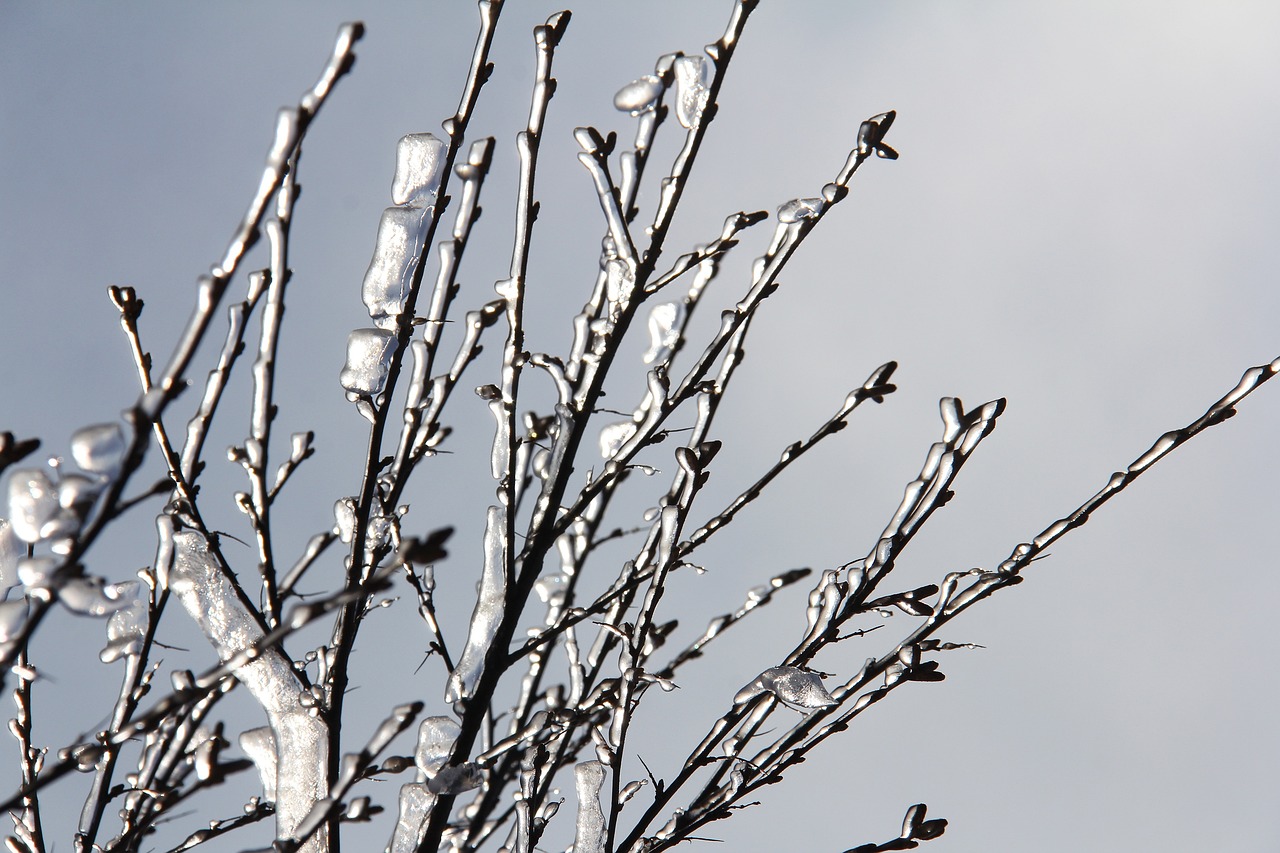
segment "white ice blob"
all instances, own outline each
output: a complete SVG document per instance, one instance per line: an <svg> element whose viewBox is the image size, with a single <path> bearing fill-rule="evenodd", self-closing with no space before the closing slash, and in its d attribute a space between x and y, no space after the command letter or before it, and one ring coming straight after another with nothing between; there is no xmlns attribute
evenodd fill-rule
<svg viewBox="0 0 1280 853"><path fill-rule="evenodd" d="M117 473L125 452L125 437L119 425L114 423L105 423L89 426L79 430L71 437L71 454L77 465L84 471L105 476L111 478Z"/></svg>
<svg viewBox="0 0 1280 853"><path fill-rule="evenodd" d="M778 207L777 212L777 220L781 223L793 223L805 219L811 219L817 216L825 203L822 198L797 198L789 201Z"/></svg>
<svg viewBox="0 0 1280 853"><path fill-rule="evenodd" d="M77 614L98 617L107 616L117 611L131 606L134 602L137 590L137 581L107 585L102 578L94 576L83 576L69 579L59 587L58 594L59 599L66 608Z"/></svg>
<svg viewBox="0 0 1280 853"><path fill-rule="evenodd" d="M107 623L107 645L100 651L99 658L103 663L110 663L122 657L138 654L141 650L147 626L148 612L147 602L139 596L140 586L137 581L116 585L121 599L130 598L129 604L111 613ZM125 588L133 586L132 592Z"/></svg>
<svg viewBox="0 0 1280 853"><path fill-rule="evenodd" d="M734 705L740 705L763 693L771 693L788 706L806 711L837 704L837 700L827 691L816 673L789 666L779 666L767 669L734 696Z"/></svg>
<svg viewBox="0 0 1280 853"><path fill-rule="evenodd" d="M13 471L8 484L8 518L14 534L22 541L33 544L45 538L44 528L56 519L60 510L57 490L43 469L20 469Z"/></svg>
<svg viewBox="0 0 1280 853"><path fill-rule="evenodd" d="M340 374L340 382L347 394L347 398L353 402L362 397L376 397L385 387L397 337L391 332L381 329L355 329L348 337L346 362Z"/></svg>
<svg viewBox="0 0 1280 853"><path fill-rule="evenodd" d="M25 597L8 601L0 602L0 644L7 643L18 636L26 620L29 608Z"/></svg>
<svg viewBox="0 0 1280 853"><path fill-rule="evenodd" d="M679 329L684 317L684 305L678 302L668 302L655 305L649 314L648 327L651 341L649 348L643 356L644 363L651 364L657 361L665 361L670 355L672 350L681 338Z"/></svg>
<svg viewBox="0 0 1280 853"><path fill-rule="evenodd" d="M17 584L17 567L19 559L25 555L26 549L19 541L13 530L11 522L4 518L0 518L0 592Z"/></svg>
<svg viewBox="0 0 1280 853"><path fill-rule="evenodd" d="M461 730L459 724L450 716L433 716L425 719L420 723L414 759L419 772L419 782L433 777L447 762L453 748L454 743Z"/></svg>
<svg viewBox="0 0 1280 853"><path fill-rule="evenodd" d="M384 210L379 226L374 253L362 283L362 299L375 325L384 330L394 330L411 289L413 273L421 250L429 217L429 210L413 207L391 207Z"/></svg>
<svg viewBox="0 0 1280 853"><path fill-rule="evenodd" d="M614 98L615 108L634 116L653 111L656 107L663 90L661 80L653 75L645 75L631 82L618 91Z"/></svg>
<svg viewBox="0 0 1280 853"><path fill-rule="evenodd" d="M433 203L441 182L448 147L446 143L430 133L415 133L402 137L397 146L397 164L392 189L392 202L397 205L425 206Z"/></svg>
<svg viewBox="0 0 1280 853"><path fill-rule="evenodd" d="M346 497L336 501L334 507L335 525L332 532L338 536L342 543L348 544L352 541L354 534L356 515L355 497Z"/></svg>
<svg viewBox="0 0 1280 853"><path fill-rule="evenodd" d="M705 57L697 55L679 57L674 64L677 94L676 99L676 115L682 126L689 129L695 129L700 124L709 96L707 81L709 63Z"/></svg>

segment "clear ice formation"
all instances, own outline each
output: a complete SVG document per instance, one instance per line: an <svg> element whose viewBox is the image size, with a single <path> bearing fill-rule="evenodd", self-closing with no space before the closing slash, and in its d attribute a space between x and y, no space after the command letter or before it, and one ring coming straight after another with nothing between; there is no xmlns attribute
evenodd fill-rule
<svg viewBox="0 0 1280 853"><path fill-rule="evenodd" d="M734 705L741 705L763 693L771 693L785 704L798 710L807 711L838 704L836 699L827 691L816 673L789 666L780 666L767 669L734 696Z"/></svg>
<svg viewBox="0 0 1280 853"><path fill-rule="evenodd" d="M270 727L265 726L244 731L238 738L241 749L257 768L263 785L264 799L273 802L277 799L277 758L274 738Z"/></svg>
<svg viewBox="0 0 1280 853"><path fill-rule="evenodd" d="M147 602L141 598L139 582L134 581L117 585L119 599L129 599L126 604L110 614L106 627L107 645L100 651L99 658L104 663L111 663L122 657L138 654L141 650L147 624L148 614ZM132 586L131 590L125 589Z"/></svg>
<svg viewBox="0 0 1280 853"><path fill-rule="evenodd" d="M826 202L821 198L798 198L787 202L777 208L777 220L781 223L793 223L805 219L810 219L816 217Z"/></svg>
<svg viewBox="0 0 1280 853"><path fill-rule="evenodd" d="M632 116L637 116L654 110L663 91L661 80L653 75L645 75L631 82L618 91L614 98L614 107L620 111L627 112Z"/></svg>
<svg viewBox="0 0 1280 853"><path fill-rule="evenodd" d="M386 329L354 329L348 337L346 362L340 374L340 382L347 394L347 398L353 402L363 397L373 398L380 394L385 387L396 340L395 334Z"/></svg>
<svg viewBox="0 0 1280 853"><path fill-rule="evenodd" d="M362 298L374 324L385 331L394 331L411 289L413 274L430 220L430 210L416 207L391 207L384 210L379 227L373 257L363 279Z"/></svg>
<svg viewBox="0 0 1280 853"><path fill-rule="evenodd" d="M106 616L133 605L137 594L137 581L107 585L101 577L85 576L69 579L59 586L58 593L59 600L69 610L78 614L96 617Z"/></svg>
<svg viewBox="0 0 1280 853"><path fill-rule="evenodd" d="M607 460L613 458L619 450L636 432L636 424L630 420L607 425L601 430L599 442L602 457Z"/></svg>
<svg viewBox="0 0 1280 853"><path fill-rule="evenodd" d="M71 454L78 467L85 471L110 478L115 476L123 459L125 451L125 436L119 425L114 423L105 423L89 426L79 430L71 437Z"/></svg>
<svg viewBox="0 0 1280 853"><path fill-rule="evenodd" d="M600 761L583 761L575 766L575 786L578 802L575 842L572 849L574 853L603 853L605 846L605 820L599 797L606 775L604 766Z"/></svg>
<svg viewBox="0 0 1280 853"><path fill-rule="evenodd" d="M705 57L698 55L678 57L674 63L674 69L676 81L676 115L682 126L691 130L697 128L700 122L709 97L707 82L709 63Z"/></svg>
<svg viewBox="0 0 1280 853"><path fill-rule="evenodd" d="M678 302L669 302L655 305L649 314L648 327L651 343L643 357L644 364L650 364L667 359L680 338L679 328L684 319L684 305Z"/></svg>
<svg viewBox="0 0 1280 853"><path fill-rule="evenodd" d="M433 205L441 182L448 146L444 141L429 133L419 133L402 136L397 146L397 162L392 189L392 200L394 204L421 207Z"/></svg>
<svg viewBox="0 0 1280 853"><path fill-rule="evenodd" d="M445 696L445 702L456 703L470 696L483 670L484 660L504 612L506 585L504 569L506 553L505 515L500 507L490 506L487 513L484 562L477 602L470 621L467 641L460 659L449 679Z"/></svg>
<svg viewBox="0 0 1280 853"><path fill-rule="evenodd" d="M354 497L345 497L335 502L334 509L335 523L333 532L343 544L349 544L354 536L356 516L356 506Z"/></svg>
<svg viewBox="0 0 1280 853"><path fill-rule="evenodd" d="M417 773L416 781L401 786L399 798L399 815L388 850L392 853L414 853L417 849L431 809L436 801L438 794L427 785L445 767L461 727L451 716L432 716L420 722L414 757Z"/></svg>
<svg viewBox="0 0 1280 853"><path fill-rule="evenodd" d="M22 627L25 623L29 608L25 598L17 598L9 601L0 602L0 644L8 643L20 634Z"/></svg>
<svg viewBox="0 0 1280 853"><path fill-rule="evenodd" d="M12 524L5 518L0 518L0 593L17 584L17 567L19 559L25 555L26 550L25 546L21 545L13 530Z"/></svg>

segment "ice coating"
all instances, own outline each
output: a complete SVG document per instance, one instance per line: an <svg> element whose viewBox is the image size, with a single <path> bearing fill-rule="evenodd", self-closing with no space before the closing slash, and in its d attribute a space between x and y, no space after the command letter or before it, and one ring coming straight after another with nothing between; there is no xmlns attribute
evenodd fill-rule
<svg viewBox="0 0 1280 853"><path fill-rule="evenodd" d="M650 346L643 357L644 363L651 364L657 361L665 361L670 355L673 349L680 339L680 327L684 318L684 305L678 302L668 302L655 305L649 314L648 329L650 337Z"/></svg>
<svg viewBox="0 0 1280 853"><path fill-rule="evenodd" d="M114 476L122 462L125 450L125 438L121 427L114 423L105 423L85 427L74 433L71 439L71 454L77 465L84 471L109 477Z"/></svg>
<svg viewBox="0 0 1280 853"><path fill-rule="evenodd" d="M734 705L740 705L763 693L771 693L788 706L801 710L812 710L833 705L838 703L824 687L819 676L815 673L790 666L780 666L767 669L734 696Z"/></svg>
<svg viewBox="0 0 1280 853"><path fill-rule="evenodd" d="M607 460L613 458L619 450L636 432L636 424L630 420L607 425L601 431L599 442L602 457Z"/></svg>
<svg viewBox="0 0 1280 853"><path fill-rule="evenodd" d="M606 775L604 765L598 761L585 761L575 765L575 786L578 802L575 841L572 849L574 853L602 853L605 849L605 820L599 797Z"/></svg>
<svg viewBox="0 0 1280 853"><path fill-rule="evenodd" d="M644 75L623 87L615 94L614 101L615 108L634 116L653 111L656 107L663 90L661 79L652 75Z"/></svg>
<svg viewBox="0 0 1280 853"><path fill-rule="evenodd" d="M0 592L14 586L17 582L17 570L18 560L25 555L26 549L19 542L8 519L0 518Z"/></svg>
<svg viewBox="0 0 1280 853"><path fill-rule="evenodd" d="M60 509L57 491L47 474L41 469L20 469L13 472L8 482L7 499L7 516L13 532L20 540L33 544L45 539L45 530L56 518Z"/></svg>
<svg viewBox="0 0 1280 853"><path fill-rule="evenodd" d="M505 515L500 507L490 506L487 515L485 538L485 556L477 602L470 621L467 642L461 657L449 679L445 697L445 702L456 703L470 696L483 669L484 659L503 615L506 584L504 569L506 548Z"/></svg>
<svg viewBox="0 0 1280 853"><path fill-rule="evenodd" d="M346 362L340 374L340 382L347 394L347 398L353 402L362 397L376 397L385 387L396 340L395 334L384 329L367 328L353 330L348 337Z"/></svg>
<svg viewBox="0 0 1280 853"><path fill-rule="evenodd" d="M29 594L37 590L48 590L56 586L58 573L62 566L62 561L57 558L46 556L20 558L17 567L17 576L20 583L27 588Z"/></svg>
<svg viewBox="0 0 1280 853"><path fill-rule="evenodd" d="M391 207L384 210L379 227L373 256L365 274L362 286L362 299L375 325L384 330L394 331L411 288L414 269L417 263L430 219L429 210L413 207Z"/></svg>
<svg viewBox="0 0 1280 853"><path fill-rule="evenodd" d="M257 768L263 785L264 799L275 802L277 782L276 774L277 758L274 738L270 728L265 726L248 730L240 734L238 739L241 748Z"/></svg>
<svg viewBox="0 0 1280 853"><path fill-rule="evenodd" d="M815 218L826 203L820 198L798 198L787 202L777 208L777 219L779 223L794 223L801 220Z"/></svg>
<svg viewBox="0 0 1280 853"><path fill-rule="evenodd" d="M676 99L676 114L681 125L688 129L694 129L699 125L709 97L709 92L706 81L708 69L708 62L704 56L682 56L675 60L674 65L677 92Z"/></svg>
<svg viewBox="0 0 1280 853"><path fill-rule="evenodd" d="M607 261L605 266L606 280L606 298L612 304L620 304L630 296L635 284L635 273L633 265L621 259L614 258Z"/></svg>
<svg viewBox="0 0 1280 853"><path fill-rule="evenodd" d="M482 773L478 765L472 762L467 762L460 765L451 765L441 768L427 783L427 790L434 794L446 794L453 795L476 789L483 780Z"/></svg>
<svg viewBox="0 0 1280 853"><path fill-rule="evenodd" d="M88 477L77 474L63 474L58 481L57 486L59 505L64 509L74 511L78 517L83 517L98 495L100 488L99 483Z"/></svg>
<svg viewBox="0 0 1280 853"><path fill-rule="evenodd" d="M172 543L172 565L169 571L169 588L196 623L224 662L252 652L252 657L235 667L235 674L266 713L275 750L276 837L290 837L320 799L327 795L328 735L324 720L311 714L299 697L304 692L293 663L275 646L262 647L263 633L261 626L245 606L201 534L188 530L170 532L158 521L162 539L168 537ZM299 853L320 853L328 848L327 834L323 828L299 848ZM263 771L264 788L269 781ZM263 763L255 758L262 773Z"/></svg>
<svg viewBox="0 0 1280 853"><path fill-rule="evenodd" d="M393 204L400 205L426 206L433 203L440 185L448 147L445 142L428 132L404 135L399 141L397 147L397 163L391 193Z"/></svg>

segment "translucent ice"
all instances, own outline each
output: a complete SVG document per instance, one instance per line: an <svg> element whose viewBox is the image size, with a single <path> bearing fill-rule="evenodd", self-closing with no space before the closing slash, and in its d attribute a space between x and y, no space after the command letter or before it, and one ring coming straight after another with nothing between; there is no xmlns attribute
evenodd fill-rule
<svg viewBox="0 0 1280 853"><path fill-rule="evenodd" d="M119 594L121 599L128 597L133 599L126 605L111 614L107 624L107 646L98 654L102 663L110 663L124 656L136 654L140 651L145 634L148 615L147 603L138 596L139 587L137 581L129 584L119 584L118 588L133 586L132 595L122 590Z"/></svg>
<svg viewBox="0 0 1280 853"><path fill-rule="evenodd" d="M679 327L683 321L684 313L683 304L678 302L668 302L655 305L649 316L648 327L651 343L643 358L645 364L651 364L657 361L665 361L680 338Z"/></svg>
<svg viewBox="0 0 1280 853"><path fill-rule="evenodd" d="M503 615L506 590L505 562L506 556L505 512L500 507L490 506L487 515L485 537L485 554L478 598L470 621L467 641L460 659L448 682L444 701L456 703L470 696L483 670L485 658Z"/></svg>
<svg viewBox="0 0 1280 853"><path fill-rule="evenodd" d="M363 279L362 297L370 316L379 328L390 331L396 329L397 319L402 312L411 287L413 275L430 218L427 210L413 207L392 207L384 210L379 227L373 257Z"/></svg>
<svg viewBox="0 0 1280 853"><path fill-rule="evenodd" d="M356 511L355 499L351 496L337 500L334 506L335 525L332 532L338 536L342 543L348 544L352 541L354 534Z"/></svg>
<svg viewBox="0 0 1280 853"><path fill-rule="evenodd" d="M480 768L474 762L468 762L460 765L451 765L441 768L427 783L427 790L435 794L458 794L477 788L483 780Z"/></svg>
<svg viewBox="0 0 1280 853"><path fill-rule="evenodd" d="M777 208L777 220L781 223L793 223L805 219L811 219L818 215L824 205L823 198L798 198L785 203Z"/></svg>
<svg viewBox="0 0 1280 853"><path fill-rule="evenodd" d="M447 151L447 144L430 133L418 133L404 136L399 141L397 148L397 163L392 190L393 204L421 206L432 204L440 185Z"/></svg>
<svg viewBox="0 0 1280 853"><path fill-rule="evenodd" d="M348 339L346 363L341 371L340 380L349 400L355 401L361 397L375 397L382 392L385 386L397 337L391 332L381 329L356 329L351 332Z"/></svg>
<svg viewBox="0 0 1280 853"><path fill-rule="evenodd" d="M609 459L614 457L618 451L636 432L636 424L630 420L606 425L601 431L599 442L602 458Z"/></svg>
<svg viewBox="0 0 1280 853"><path fill-rule="evenodd" d="M838 703L824 687L819 676L815 673L790 666L780 666L767 669L734 696L734 705L742 704L765 692L771 693L788 706L801 710L813 710Z"/></svg>
<svg viewBox="0 0 1280 853"><path fill-rule="evenodd" d="M17 598L10 601L0 602L0 644L6 643L15 638L20 632L28 614L28 605L25 598Z"/></svg>
<svg viewBox="0 0 1280 853"><path fill-rule="evenodd" d="M56 586L57 574L62 565L62 561L57 558L45 556L19 558L17 568L17 576L20 583L27 587L29 592L35 590L47 590Z"/></svg>
<svg viewBox="0 0 1280 853"><path fill-rule="evenodd" d="M26 548L19 541L13 531L12 524L6 519L0 517L0 592L13 586L17 583L17 567L18 561L26 552Z"/></svg>
<svg viewBox="0 0 1280 853"><path fill-rule="evenodd" d="M259 772L263 786L264 798L269 801L276 801L276 781L277 763L275 741L270 727L261 727L245 731L239 737L239 743L242 750L254 763Z"/></svg>
<svg viewBox="0 0 1280 853"><path fill-rule="evenodd" d="M574 853L603 853L605 846L605 821L600 802L599 795L605 779L605 768L600 761L585 761L575 765L575 786L578 802L576 833L573 848Z"/></svg>
<svg viewBox="0 0 1280 853"><path fill-rule="evenodd" d="M709 64L704 56L682 56L675 60L674 67L677 88L676 107L677 118L684 127L691 130L699 125L710 94L707 86L707 76Z"/></svg>
<svg viewBox="0 0 1280 853"><path fill-rule="evenodd" d="M8 518L14 534L22 541L34 544L44 538L44 528L55 520L60 509L56 488L42 469L20 469L13 472L8 483Z"/></svg>
<svg viewBox="0 0 1280 853"><path fill-rule="evenodd" d="M618 91L614 98L614 104L617 109L635 116L654 110L663 91L660 79L652 75L646 75L631 82Z"/></svg>
<svg viewBox="0 0 1280 853"><path fill-rule="evenodd" d="M117 472L125 451L125 439L121 427L113 422L89 426L79 430L71 437L71 451L73 459L82 470L111 477Z"/></svg>
<svg viewBox="0 0 1280 853"><path fill-rule="evenodd" d="M423 781L435 775L447 762L460 729L459 725L452 717L442 716L433 716L423 720L420 725L414 759L419 772L419 782Z"/></svg>
<svg viewBox="0 0 1280 853"><path fill-rule="evenodd" d="M399 817L388 849L389 853L416 853L428 815L438 796L428 791L425 783L408 783L401 786L399 798Z"/></svg>
<svg viewBox="0 0 1280 853"><path fill-rule="evenodd" d="M607 261L605 269L606 277L606 297L609 302L616 304L629 297L635 284L635 273L632 265L623 260L615 258Z"/></svg>

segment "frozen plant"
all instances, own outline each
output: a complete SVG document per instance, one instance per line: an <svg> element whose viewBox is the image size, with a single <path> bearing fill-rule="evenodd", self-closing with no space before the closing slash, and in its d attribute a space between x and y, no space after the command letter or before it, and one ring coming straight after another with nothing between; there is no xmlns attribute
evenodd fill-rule
<svg viewBox="0 0 1280 853"><path fill-rule="evenodd" d="M558 354L528 349L527 310L540 294L530 270L539 207L535 192L557 48L571 28L565 11L533 30L535 65L527 124L518 138L510 267L489 294L462 288L460 275L499 143L472 131L503 3L480 0L478 33L456 110L437 134L411 132L387 146L394 173L364 281L351 283L351 305L364 305L330 385L308 393L344 395L368 439L349 455L352 493L312 495L289 487L315 453L321 430L273 436L285 305L303 139L351 68L363 26L345 24L318 80L295 107L281 111L259 186L223 254L197 285L194 310L168 361L153 361L139 326L143 301L131 287L110 287L141 387L122 423L92 424L71 434L69 461L32 462L36 441L0 438L0 467L8 467L0 510L0 644L18 711L10 727L21 749L6 808L15 816L9 847L22 852L54 849L41 798L84 772L85 803L69 836L75 850L142 850L186 819L171 849L189 850L246 827L270 825L273 851L334 851L355 825L380 822L388 851L474 850L660 851L701 838L903 685L942 681L942 653L976 647L943 634L956 617L1022 580L1030 563L1179 445L1235 414L1238 403L1280 369L1280 359L1251 369L1200 417L1166 433L1071 512L1049 522L993 567L940 572L934 583L904 587L893 570L924 524L953 497L958 475L1004 414L1003 398L970 407L944 396L937 435L878 535L856 558L818 572L747 567L741 605L684 638L666 599L677 575L701 572L702 550L803 457L895 391L896 362L867 366L865 382L835 396L832 415L751 473L739 495L708 507L698 500L739 429L720 414L743 360L749 329L804 241L847 197L860 172L899 158L887 140L897 115L888 109L853 123L828 180L766 210L733 212L706 227L707 242L672 258L665 252L754 1L736 0L723 33L698 54L672 53L621 77L614 104L632 142L590 126L573 132L599 215L599 263ZM766 608L794 625L794 641L724 696L717 716L650 768L634 747L646 698L676 692L688 672ZM120 693L82 721L97 730L46 751L32 726L41 681L31 645L60 610L104 621L101 661L123 669ZM374 721L352 713L351 687L380 675L359 641L397 596L413 604L427 658L423 676ZM456 442L468 404L485 410L486 458L472 469L494 491L471 543L452 533L455 520L421 513L412 488L451 489L432 472ZM247 483L229 495L204 489L207 439L226 418L244 350L249 350L248 434L228 453ZM176 603L210 649L202 672L166 667L159 632ZM146 533L149 564L131 578L93 560L104 532L126 526ZM863 852L911 849L942 835L948 823L904 802L900 836L851 848ZM328 519L299 555L282 555L278 499L290 499ZM182 818L211 787L234 791L245 807L234 818ZM751 228L771 220L736 285L717 280ZM175 400L204 373L202 392L184 430L175 429ZM216 502L232 503L247 522L230 534L207 521ZM261 716L245 726L224 701L239 684ZM149 453L165 466L160 484L138 483ZM896 816L871 816L853 832L880 833ZM441 605L447 595L470 595L470 617ZM261 234L269 247L263 268L245 270ZM655 161L660 130L675 140L669 161ZM800 583L809 588L786 613L783 592ZM629 494L638 487L649 494L640 513Z"/></svg>

